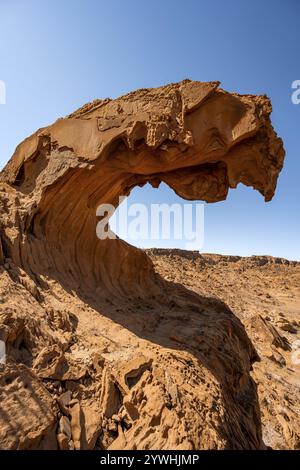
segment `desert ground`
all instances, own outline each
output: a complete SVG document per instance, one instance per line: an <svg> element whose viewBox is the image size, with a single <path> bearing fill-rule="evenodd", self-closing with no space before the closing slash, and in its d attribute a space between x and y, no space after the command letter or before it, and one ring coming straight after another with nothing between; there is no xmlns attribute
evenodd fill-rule
<svg viewBox="0 0 300 470"><path fill-rule="evenodd" d="M269 257L253 257L247 258L205 254L176 250L154 250L147 250L156 270L166 281L165 291L159 295L169 297L164 309L157 299L119 305L106 301L101 312L62 287L56 282L47 280L47 288L38 288L27 275L7 259L1 269L0 286L0 335L7 345L7 366L1 365L0 442L3 449L25 448L97 449L172 448L184 449L203 448L254 448L261 444L238 427L233 418L245 420L245 425L256 433L262 432L263 444L274 449L298 449L300 444L299 410L300 365L292 362L293 345L300 337L300 263ZM220 301L224 302L242 322L253 344L251 375L257 387L259 410L256 418L252 408L257 388L251 386L238 397L231 391L233 375L247 381L239 369L245 364L238 358L244 353L235 349L236 368L228 354L233 346L224 344L225 337L214 326L210 311L220 312ZM202 311L197 304L187 306L190 300L189 290L201 297ZM243 401L243 413L235 407L237 398ZM188 289L178 296L178 285ZM216 348L221 352L214 356Z"/></svg>
<svg viewBox="0 0 300 470"><path fill-rule="evenodd" d="M167 280L181 284L203 296L211 297L223 300L241 320L260 358L253 366L252 376L258 385L258 391L262 416L263 440L268 446L278 449L299 448L300 418L299 398L300 380L300 262L266 256L243 257L193 253L179 250L154 250L148 251L157 270Z"/></svg>

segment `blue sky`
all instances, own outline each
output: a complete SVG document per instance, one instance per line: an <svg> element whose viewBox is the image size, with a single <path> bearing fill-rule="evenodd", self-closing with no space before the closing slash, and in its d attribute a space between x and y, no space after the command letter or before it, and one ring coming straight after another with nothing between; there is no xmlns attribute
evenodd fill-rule
<svg viewBox="0 0 300 470"><path fill-rule="evenodd" d="M250 188L239 186L237 190L232 190L225 202L205 206L205 243L202 251L244 255L267 254L300 260L299 236L300 166L298 146L300 117L300 105L293 105L291 99L291 83L300 78L299 62L300 58L300 2L296 0L247 1L243 0L112 0L108 1L100 0L0 0L0 80L5 81L7 90L6 105L0 105L0 165L4 165L20 141L37 129L69 113L83 104L96 98L115 97L137 88L157 86L187 78L204 81L219 80L224 89L241 93L268 94L273 102L272 120L275 128L284 141L287 155L284 169L279 179L277 192L272 202L266 204L261 196ZM175 202L179 199L165 186L155 192L146 187L134 190L130 200Z"/></svg>

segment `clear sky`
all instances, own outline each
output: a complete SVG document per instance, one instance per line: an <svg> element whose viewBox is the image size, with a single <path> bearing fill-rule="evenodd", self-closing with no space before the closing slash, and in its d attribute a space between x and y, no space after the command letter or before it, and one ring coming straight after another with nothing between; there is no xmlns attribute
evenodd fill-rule
<svg viewBox="0 0 300 470"><path fill-rule="evenodd" d="M284 169L279 179L277 192L272 202L266 204L258 193L241 185L230 193L227 201L205 206L205 240L204 251L243 255L266 254L300 260L299 234L300 170L299 151L300 105L291 104L292 82L300 78L300 2L296 0L184 0L0 0L0 79L6 83L6 105L0 105L0 163L2 168L18 143L37 129L71 112L83 104L96 98L115 97L137 88L158 86L186 78L203 81L220 80L224 89L241 93L266 94L272 99L273 107L272 121L275 128L284 141L287 155ZM165 186L155 193L156 202L176 202L177 196ZM148 200L154 196L151 190L146 188L134 190L131 200Z"/></svg>

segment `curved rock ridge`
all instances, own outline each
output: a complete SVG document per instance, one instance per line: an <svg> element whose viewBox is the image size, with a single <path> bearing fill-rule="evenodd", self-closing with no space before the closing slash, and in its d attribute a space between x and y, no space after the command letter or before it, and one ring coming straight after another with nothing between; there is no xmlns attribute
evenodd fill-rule
<svg viewBox="0 0 300 470"><path fill-rule="evenodd" d="M61 448L239 448L264 449L256 387L250 375L252 364L258 356L241 323L223 302L199 295L162 278L146 253L120 240L99 240L96 235L96 208L103 202L117 206L120 195L128 195L135 186L149 183L156 187L163 181L179 195L187 199L215 202L225 199L229 189L243 183L256 189L268 200L272 198L284 157L283 147L270 122L271 105L268 97L231 94L219 88L219 82L204 83L187 80L155 89L142 89L114 100L97 100L84 106L67 117L39 130L19 145L0 176L1 212L0 239L0 268L3 284L0 313L12 374L21 367L30 368L32 387L44 386L56 401L58 391L69 394L70 408L59 406L59 411L47 402L50 422L44 423L41 415L34 429L51 429L51 436L37 436L28 444L21 424L18 436L11 436L7 423L2 441L5 448L45 447L54 448L53 433L57 433L57 445ZM76 365L82 356L80 347L91 352L78 369ZM4 392L3 402L9 410L10 398ZM15 300L12 307L7 291ZM66 419L70 421L66 438Z"/></svg>
<svg viewBox="0 0 300 470"><path fill-rule="evenodd" d="M225 199L229 188L235 188L240 182L258 189L267 201L272 198L283 162L284 153L281 139L277 137L270 123L271 103L265 96L244 96L228 93L218 88L219 82L202 83L187 80L155 89L142 89L114 100L97 100L81 108L66 118L57 120L54 124L40 130L20 144L1 174L1 181L7 184L19 201L15 216L18 234L11 236L5 231L4 243L12 258L35 273L40 270L47 270L51 265L57 271L64 272L64 277L96 287L100 281L110 288L115 279L128 278L127 289L132 280L140 284L151 270L145 254L131 248L135 261L134 267L127 255L128 249L122 241L108 242L113 249L108 249L105 242L100 243L95 236L96 208L101 203L118 204L118 195L128 195L134 186L149 183L156 187L163 181L184 198L215 202ZM109 278L109 265L114 265L113 280ZM100 267L105 264L105 273Z"/></svg>

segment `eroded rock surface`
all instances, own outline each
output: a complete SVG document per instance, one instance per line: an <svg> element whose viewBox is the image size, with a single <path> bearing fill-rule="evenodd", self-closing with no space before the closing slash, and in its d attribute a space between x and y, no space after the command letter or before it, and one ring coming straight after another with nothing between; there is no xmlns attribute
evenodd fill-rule
<svg viewBox="0 0 300 470"><path fill-rule="evenodd" d="M38 391L24 396L24 403L32 410L44 400L48 410L41 423L38 413L34 413L35 445L27 440L28 430L22 423L22 411L13 404L20 392L3 389L5 412L9 420L20 419L19 433L10 439L8 427L0 423L0 444L4 448L44 447L66 449L120 448L199 449L264 449L257 389L250 372L258 356L241 322L222 300L208 298L163 278L147 254L119 240L99 240L96 236L96 209L100 203L118 204L119 195L128 195L134 186L149 183L156 187L163 181L184 198L216 202L226 198L228 190L241 182L256 189L268 200L272 199L284 156L283 146L270 124L271 104L265 96L242 96L220 90L217 82L205 83L187 81L156 89L140 90L115 100L96 100L50 126L39 130L20 145L0 175L1 216L0 235L0 266L1 276L0 331L7 348L7 364L0 366L4 373L8 367L17 373L20 367L33 377ZM54 424L56 436L55 444L51 439Z"/></svg>
<svg viewBox="0 0 300 470"><path fill-rule="evenodd" d="M222 299L241 320L259 355L259 361L254 364L251 374L258 385L258 393L262 418L263 440L269 446L276 449L300 449L300 413L299 404L300 382L300 263L279 258L256 256L246 258L235 256L208 255L178 250L149 250L148 252L155 264L156 270L170 282L179 283L203 296L209 296L213 299Z"/></svg>

